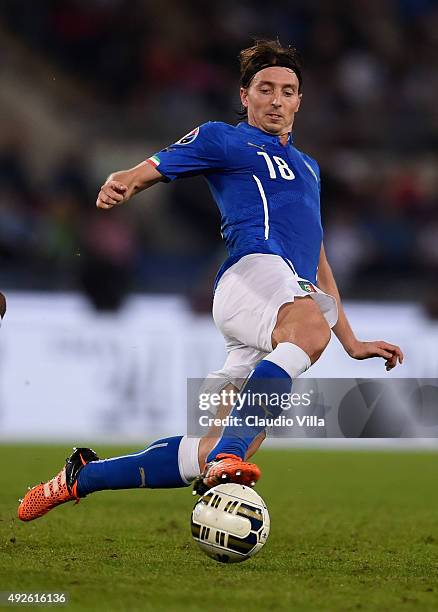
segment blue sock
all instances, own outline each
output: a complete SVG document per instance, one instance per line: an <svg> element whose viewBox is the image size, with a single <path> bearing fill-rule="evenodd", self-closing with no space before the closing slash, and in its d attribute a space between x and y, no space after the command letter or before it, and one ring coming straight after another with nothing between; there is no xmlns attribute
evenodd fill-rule
<svg viewBox="0 0 438 612"><path fill-rule="evenodd" d="M236 404L231 412L231 417L239 418L239 425L231 425L225 427L218 442L207 457L207 462L213 460L219 453L227 453L236 455L244 459L249 446L259 433L264 430L264 427L256 424L246 424L245 419L249 416L255 416L259 418L276 418L282 411L281 406L271 404L266 407L268 412L260 405L255 405L251 398L255 394L262 393L272 397L274 394L280 396L285 393L289 394L292 386L292 379L284 369L270 361L262 360L256 367L239 395L245 397L240 408Z"/></svg>
<svg viewBox="0 0 438 612"><path fill-rule="evenodd" d="M84 466L79 473L77 484L77 491L80 498L88 494L99 490L141 488L174 488L187 486L189 484L180 474L178 451L182 436L176 436L158 440L142 451L127 455L91 462Z"/></svg>

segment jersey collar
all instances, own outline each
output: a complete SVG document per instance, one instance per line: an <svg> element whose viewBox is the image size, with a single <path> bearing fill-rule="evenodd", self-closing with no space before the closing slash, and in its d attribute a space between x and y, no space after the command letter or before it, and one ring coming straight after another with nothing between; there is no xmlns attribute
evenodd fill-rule
<svg viewBox="0 0 438 612"><path fill-rule="evenodd" d="M237 126L237 128L242 130L249 134L262 140L267 143L280 144L279 137L268 133L254 126L249 125L247 122L240 122ZM293 145L293 134L289 133L288 141L288 145Z"/></svg>

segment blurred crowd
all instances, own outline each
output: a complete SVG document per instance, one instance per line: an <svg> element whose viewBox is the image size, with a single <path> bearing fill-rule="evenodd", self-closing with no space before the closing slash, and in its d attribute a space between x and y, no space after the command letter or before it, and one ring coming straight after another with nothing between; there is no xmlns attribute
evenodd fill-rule
<svg viewBox="0 0 438 612"><path fill-rule="evenodd" d="M188 116L218 116L234 119L232 100L237 104L237 53L255 37L278 37L284 43L293 42L301 52L304 62L308 130L318 129L319 144L393 146L412 144L412 140L431 147L437 144L436 98L438 86L438 8L436 0L299 0L270 3L260 0L205 2L201 0L168 0L165 7L150 0L50 0L32 3L26 0L2 0L0 16L6 27L24 39L34 52L45 56L83 83L103 105L114 106L120 119L126 114L147 123L147 114L160 112L171 132ZM160 135L167 126L158 125Z"/></svg>
<svg viewBox="0 0 438 612"><path fill-rule="evenodd" d="M322 201L326 249L344 295L351 297L413 298L415 294L426 295L438 271L438 112L438 3L434 0L351 0L300 0L271 4L259 0L215 3L169 0L166 5L140 0L72 0L31 3L26 0L4 0L0 7L0 24L36 54L55 65L87 91L109 122L116 117L128 130L169 143L200 122L210 119L238 122L238 51L257 37L278 37L284 43L294 42L302 54L304 66L304 106L297 119L296 144L319 161L322 174ZM175 239L155 240L160 231L123 210L105 216L93 209L97 186L79 150L64 151L43 178L34 176L26 155L26 140L10 134L0 141L0 234L1 280L4 285L55 289L81 286L88 292L103 285L93 298L98 305L117 305L119 296L130 289L191 292L194 303L204 308L204 287L209 287L214 269L224 255L219 236L218 217L204 184L196 179L168 186L163 213L153 221L176 225Z"/></svg>
<svg viewBox="0 0 438 612"><path fill-rule="evenodd" d="M171 197L165 199L158 212L160 221L150 221L148 209L125 207L106 212L96 209L95 202L99 187L91 177L89 168L80 154L70 153L60 158L44 178L35 176L27 162L26 143L13 136L0 143L0 278L3 287L39 290L55 289L60 290L84 289L99 308L116 308L128 290L141 290L161 292L181 292L195 295L198 284L211 275L222 254L218 215L213 204L209 206L204 203L210 198L206 184L195 179L189 179L177 185L163 186ZM166 219L177 225L182 237L176 241L161 239L155 223L161 224Z"/></svg>

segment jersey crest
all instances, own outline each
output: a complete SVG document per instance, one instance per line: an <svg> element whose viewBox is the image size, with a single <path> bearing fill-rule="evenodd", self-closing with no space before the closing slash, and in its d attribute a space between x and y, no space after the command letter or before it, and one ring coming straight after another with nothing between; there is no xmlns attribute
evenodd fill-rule
<svg viewBox="0 0 438 612"><path fill-rule="evenodd" d="M316 289L312 283L308 281L302 280L298 280L298 283L302 290L303 290L310 293L316 292Z"/></svg>
<svg viewBox="0 0 438 612"><path fill-rule="evenodd" d="M191 131L180 139L174 144L183 145L189 144L191 143L195 140L199 133L199 127L197 127Z"/></svg>

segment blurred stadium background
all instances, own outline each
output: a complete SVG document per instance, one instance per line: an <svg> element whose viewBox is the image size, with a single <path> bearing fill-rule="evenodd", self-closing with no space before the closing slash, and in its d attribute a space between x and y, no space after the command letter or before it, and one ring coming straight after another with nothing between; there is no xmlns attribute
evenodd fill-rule
<svg viewBox="0 0 438 612"><path fill-rule="evenodd" d="M215 3L169 0L165 6L145 0L71 0L30 3L26 0L3 0L0 6L0 33L3 51L0 78L0 287L8 296L9 309L0 340L0 418L2 439L85 436L126 437L174 433L184 427L185 378L199 377L220 366L225 350L209 316L213 277L225 253L220 240L218 215L203 179L191 179L153 188L125 207L105 214L94 207L98 187L112 170L130 167L209 119L238 122L238 51L257 37L277 37L300 48L304 62L304 100L295 129L296 145L319 160L322 176L322 205L327 253L356 330L364 339L381 336L406 350L406 364L392 376L434 377L438 370L438 112L438 4L433 0L339 1L298 0L271 4L259 0ZM384 376L383 364L351 362L333 340L328 354L313 371L314 376ZM77 416L66 432L65 424L72 408Z"/></svg>

